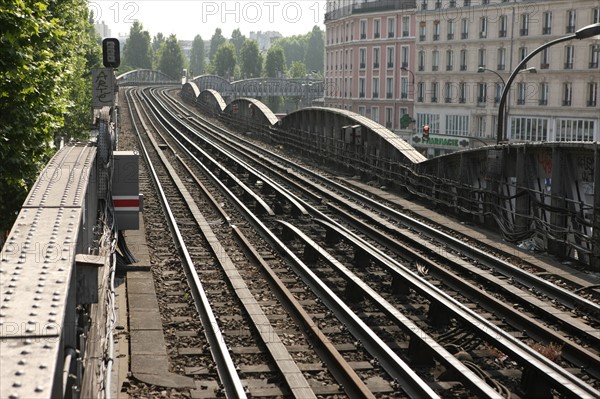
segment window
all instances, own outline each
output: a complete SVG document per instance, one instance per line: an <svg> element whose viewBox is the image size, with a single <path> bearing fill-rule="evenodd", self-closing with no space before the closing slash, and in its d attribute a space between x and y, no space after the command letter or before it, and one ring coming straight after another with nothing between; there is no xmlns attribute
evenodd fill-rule
<svg viewBox="0 0 600 399"><path fill-rule="evenodd" d="M466 71L467 69L467 51L466 49L462 49L460 52L460 70L462 71Z"/></svg>
<svg viewBox="0 0 600 399"><path fill-rule="evenodd" d="M380 49L379 47L375 47L374 49L373 47L373 67L374 69L378 69L380 65Z"/></svg>
<svg viewBox="0 0 600 399"><path fill-rule="evenodd" d="M466 39L468 38L469 30L469 21L467 18L463 18L461 21L461 39Z"/></svg>
<svg viewBox="0 0 600 399"><path fill-rule="evenodd" d="M366 116L366 107L364 106L359 106L358 109L358 113L363 116Z"/></svg>
<svg viewBox="0 0 600 399"><path fill-rule="evenodd" d="M431 85L431 103L437 103L438 101L439 87L439 83L437 82L432 82Z"/></svg>
<svg viewBox="0 0 600 399"><path fill-rule="evenodd" d="M365 69L366 65L366 48L360 48L359 51L359 65L360 69Z"/></svg>
<svg viewBox="0 0 600 399"><path fill-rule="evenodd" d="M400 82L401 84L401 88L400 86L401 92L401 98L403 99L407 99L408 97L408 80L406 77L402 77Z"/></svg>
<svg viewBox="0 0 600 399"><path fill-rule="evenodd" d="M379 123L379 107L374 106L372 107L371 108L371 118L374 122Z"/></svg>
<svg viewBox="0 0 600 399"><path fill-rule="evenodd" d="M486 66L486 50L484 49L479 49L478 52L478 67L482 67L485 68Z"/></svg>
<svg viewBox="0 0 600 399"><path fill-rule="evenodd" d="M438 71L439 69L439 52L438 50L434 50L433 52L432 50L432 71Z"/></svg>
<svg viewBox="0 0 600 399"><path fill-rule="evenodd" d="M381 20L379 19L375 19L373 20L374 26L373 25L374 31L374 38L380 38L380 30Z"/></svg>
<svg viewBox="0 0 600 399"><path fill-rule="evenodd" d="M394 88L394 81L392 77L387 77L386 80L386 98L388 99L392 99L394 95L393 96Z"/></svg>
<svg viewBox="0 0 600 399"><path fill-rule="evenodd" d="M594 141L595 120L585 119L573 119L559 118L557 121L557 126L556 141Z"/></svg>
<svg viewBox="0 0 600 399"><path fill-rule="evenodd" d="M526 102L526 84L522 82L521 82L517 84L517 105L524 105Z"/></svg>
<svg viewBox="0 0 600 399"><path fill-rule="evenodd" d="M418 82L417 85L417 101L419 102L423 102L424 98L424 83L422 82Z"/></svg>
<svg viewBox="0 0 600 399"><path fill-rule="evenodd" d="M574 33L576 29L576 11L574 10L568 10L567 13L567 20L566 33Z"/></svg>
<svg viewBox="0 0 600 399"><path fill-rule="evenodd" d="M550 50L549 48L545 48L541 53L540 56L541 61L540 68L543 69L547 69L549 68L550 56L549 52Z"/></svg>
<svg viewBox="0 0 600 399"><path fill-rule="evenodd" d="M450 114L446 116L446 134L454 136L465 136L469 134L469 115L454 115Z"/></svg>
<svg viewBox="0 0 600 399"><path fill-rule="evenodd" d="M379 79L378 77L374 77L372 80L372 98L379 98Z"/></svg>
<svg viewBox="0 0 600 399"><path fill-rule="evenodd" d="M385 126L386 128L390 129L394 126L392 126L393 116L393 108L389 107L386 107L385 110Z"/></svg>
<svg viewBox="0 0 600 399"><path fill-rule="evenodd" d="M540 82L539 87L538 91L539 91L538 105L543 106L547 105L548 103L548 83L544 82Z"/></svg>
<svg viewBox="0 0 600 399"><path fill-rule="evenodd" d="M548 11L543 13L542 17L543 21L542 34L547 35L551 34L552 16L552 12Z"/></svg>
<svg viewBox="0 0 600 399"><path fill-rule="evenodd" d="M564 69L573 69L574 51L574 46L570 45L566 45L568 46L565 46L565 62Z"/></svg>
<svg viewBox="0 0 600 399"><path fill-rule="evenodd" d="M466 103L467 97L467 86L465 82L460 82L459 85L459 103L463 104Z"/></svg>
<svg viewBox="0 0 600 399"><path fill-rule="evenodd" d="M453 69L454 60L453 57L453 50L447 50L446 53L446 62L447 60L446 66L446 70L448 71L452 71Z"/></svg>
<svg viewBox="0 0 600 399"><path fill-rule="evenodd" d="M425 53L422 49L418 54L418 70L420 71L424 71L425 69Z"/></svg>
<svg viewBox="0 0 600 399"><path fill-rule="evenodd" d="M449 19L447 23L447 39L449 40L453 40L454 38L455 24L455 20L453 19Z"/></svg>
<svg viewBox="0 0 600 399"><path fill-rule="evenodd" d="M388 17L387 21L388 27L387 29L388 33L388 38L394 38L395 36L395 31L396 19L391 17Z"/></svg>
<svg viewBox="0 0 600 399"><path fill-rule="evenodd" d="M419 40L421 41L425 41L426 39L426 23L422 21L419 27Z"/></svg>
<svg viewBox="0 0 600 399"><path fill-rule="evenodd" d="M478 106L485 106L486 101L487 97L487 85L484 83L478 83L477 86L477 94L478 92L477 100Z"/></svg>
<svg viewBox="0 0 600 399"><path fill-rule="evenodd" d="M496 83L495 86L495 90L494 103L495 105L499 103L500 102L504 86L502 83Z"/></svg>
<svg viewBox="0 0 600 399"><path fill-rule="evenodd" d="M597 103L598 87L598 83L596 82L589 82L587 86L587 101L586 105L589 107L596 107Z"/></svg>
<svg viewBox="0 0 600 399"><path fill-rule="evenodd" d="M563 98L562 105L565 106L571 106L572 102L572 83L568 82L564 82L566 83L563 83Z"/></svg>
<svg viewBox="0 0 600 399"><path fill-rule="evenodd" d="M365 98L366 86L366 82L365 78L361 77L360 77L358 82L359 84L359 97L361 98Z"/></svg>
<svg viewBox="0 0 600 399"><path fill-rule="evenodd" d="M444 88L444 93L445 103L451 103L454 96L453 90L453 86L451 82L446 82Z"/></svg>
<svg viewBox="0 0 600 399"><path fill-rule="evenodd" d="M352 98L353 96L353 79L351 76L349 79L349 97Z"/></svg>
<svg viewBox="0 0 600 399"><path fill-rule="evenodd" d="M488 21L487 17L481 17L480 20L480 24L479 37L482 38L486 38L487 36L487 25Z"/></svg>
<svg viewBox="0 0 600 399"><path fill-rule="evenodd" d="M409 67L409 46L402 46L401 49L401 59L402 67L407 68Z"/></svg>
<svg viewBox="0 0 600 399"><path fill-rule="evenodd" d="M477 137L485 137L486 135L486 116L477 116L476 123L477 123L476 130L477 128L476 133Z"/></svg>
<svg viewBox="0 0 600 399"><path fill-rule="evenodd" d="M503 47L499 47L497 53L497 70L501 70L499 71L505 70L506 66L506 49Z"/></svg>
<svg viewBox="0 0 600 399"><path fill-rule="evenodd" d="M600 45L591 45L590 48L590 58L589 67L590 69L594 69L598 68L599 64L600 52Z"/></svg>
<svg viewBox="0 0 600 399"><path fill-rule="evenodd" d="M600 22L600 7L598 8L593 8L592 11L592 19L591 23L594 24Z"/></svg>
<svg viewBox="0 0 600 399"><path fill-rule="evenodd" d="M528 13L525 13L521 15L520 34L522 36L527 36L529 32L529 20L530 18Z"/></svg>
<svg viewBox="0 0 600 399"><path fill-rule="evenodd" d="M548 141L548 124L549 120L545 118L525 117L512 117L510 123L510 130L511 138L515 140L536 141Z"/></svg>
<svg viewBox="0 0 600 399"><path fill-rule="evenodd" d="M387 67L389 68L393 68L394 66L394 47L387 47Z"/></svg>
<svg viewBox="0 0 600 399"><path fill-rule="evenodd" d="M439 40L440 36L440 22L438 21L434 21L433 26L433 41L435 41Z"/></svg>
<svg viewBox="0 0 600 399"><path fill-rule="evenodd" d="M498 35L501 39L502 38L507 36L507 32L508 24L507 25L508 19L506 15L501 15L499 18L499 23L498 21L499 30Z"/></svg>
<svg viewBox="0 0 600 399"><path fill-rule="evenodd" d="M527 56L527 48L525 47L520 47L518 50L519 58L519 62L523 61ZM526 64L525 64L521 67L523 68L527 68Z"/></svg>
<svg viewBox="0 0 600 399"><path fill-rule="evenodd" d="M367 25L367 21L365 20L361 20L360 23L360 39L362 40L366 39Z"/></svg>
<svg viewBox="0 0 600 399"><path fill-rule="evenodd" d="M410 36L410 16L403 16L402 19L402 36L405 37Z"/></svg>

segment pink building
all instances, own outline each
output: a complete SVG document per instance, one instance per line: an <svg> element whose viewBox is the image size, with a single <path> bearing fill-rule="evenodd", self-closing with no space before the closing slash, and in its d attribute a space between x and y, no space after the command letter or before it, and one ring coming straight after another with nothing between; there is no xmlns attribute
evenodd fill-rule
<svg viewBox="0 0 600 399"><path fill-rule="evenodd" d="M350 110L365 116L400 134L410 134L413 130L413 124L405 124L413 118L414 86L415 56L416 2L404 0L329 0L325 19L326 31L325 80L325 106Z"/></svg>

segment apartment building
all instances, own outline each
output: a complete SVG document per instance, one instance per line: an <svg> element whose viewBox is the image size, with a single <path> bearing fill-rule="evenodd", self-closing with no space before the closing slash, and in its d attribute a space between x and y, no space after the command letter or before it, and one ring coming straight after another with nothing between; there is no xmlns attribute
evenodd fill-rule
<svg viewBox="0 0 600 399"><path fill-rule="evenodd" d="M503 131L498 133L498 107L505 84L520 61L536 49L553 40L570 35L581 28L600 21L600 0L518 0L418 0L414 12L402 9L400 18L410 16L414 44L403 43L409 47L408 67L398 70L399 78L414 79L414 91L409 79L406 99L396 99L415 121L410 127L412 135L392 124L392 129L431 156L480 145L506 141L600 141L600 105L598 99L600 44L600 36L579 40L570 40L546 48L527 63L509 87ZM359 16L352 12L351 20L366 20L368 34L378 19L383 20L391 11ZM353 96L333 99L329 96L325 99L333 106L353 104L351 110L356 110ZM429 126L430 138L426 143L420 139L423 125ZM365 79L378 76L368 69L372 66L366 61ZM334 69L327 69L335 85L340 77ZM365 108L377 106L377 101L360 103ZM326 52L335 50L329 41ZM414 101L413 107L402 100ZM326 62L336 61L334 54Z"/></svg>
<svg viewBox="0 0 600 399"><path fill-rule="evenodd" d="M390 129L409 133L411 128L404 115L412 116L414 78L413 67L416 24L415 20L416 2L404 0L382 0L374 1L352 0L328 1L328 11L325 18L326 32L325 106L351 110L367 117Z"/></svg>

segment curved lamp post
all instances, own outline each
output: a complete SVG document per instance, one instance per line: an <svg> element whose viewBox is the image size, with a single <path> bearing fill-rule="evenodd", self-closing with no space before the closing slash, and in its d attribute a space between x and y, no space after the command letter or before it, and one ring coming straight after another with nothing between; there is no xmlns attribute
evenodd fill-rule
<svg viewBox="0 0 600 399"><path fill-rule="evenodd" d="M504 125L505 105L510 86L521 69L529 60L544 49L556 44L573 39L583 39L592 37L600 34L600 23L595 23L579 29L573 34L550 41L537 48L520 62L510 75L502 93L499 105L497 121L498 119L497 134L497 144L500 144L504 138Z"/></svg>

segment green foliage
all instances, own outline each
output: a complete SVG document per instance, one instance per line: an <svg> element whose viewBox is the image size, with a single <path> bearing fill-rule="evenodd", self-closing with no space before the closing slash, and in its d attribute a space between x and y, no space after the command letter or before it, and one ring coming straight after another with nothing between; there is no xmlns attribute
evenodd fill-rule
<svg viewBox="0 0 600 399"><path fill-rule="evenodd" d="M291 66L290 70L289 71L289 76L292 78L304 78L306 75L306 67L304 63L300 61L294 61Z"/></svg>
<svg viewBox="0 0 600 399"><path fill-rule="evenodd" d="M73 114L68 117L69 126L65 126L65 115L69 112L79 113L87 105L82 103L83 92L87 92L89 103L89 67L98 61L98 44L89 27L87 0L58 0L46 2L22 0L13 0L0 6L0 25L2 32L0 38L0 230L7 230L13 223L17 213L40 170L48 161L54 150L52 143L56 135L62 132L71 135L80 135L80 130L90 119L89 110L83 121Z"/></svg>
<svg viewBox="0 0 600 399"><path fill-rule="evenodd" d="M240 58L240 54L242 47L246 40L246 38L241 32L239 28L236 28L232 33L230 42L234 45L236 57L239 59Z"/></svg>
<svg viewBox="0 0 600 399"><path fill-rule="evenodd" d="M262 56L259 50L258 44L256 40L251 40L247 39L244 43L241 49L240 53L241 73L242 77L251 78L261 77L262 67Z"/></svg>
<svg viewBox="0 0 600 399"><path fill-rule="evenodd" d="M171 34L159 50L158 69L172 78L177 79L181 76L181 73L184 66L184 58L183 53L175 35Z"/></svg>
<svg viewBox="0 0 600 399"><path fill-rule="evenodd" d="M152 41L152 50L153 54L157 54L161 46L165 41L165 38L163 34L164 33L158 32L154 37Z"/></svg>
<svg viewBox="0 0 600 399"><path fill-rule="evenodd" d="M265 64L265 71L266 77L279 77L285 75L286 68L286 64L285 57L283 49L279 46L273 46L268 49Z"/></svg>
<svg viewBox="0 0 600 399"><path fill-rule="evenodd" d="M204 74L205 66L205 47L203 39L200 35L196 35L192 43L190 58L190 70L193 76L198 76Z"/></svg>
<svg viewBox="0 0 600 399"><path fill-rule="evenodd" d="M316 24L309 36L307 48L305 59L305 64L308 71L316 71L322 73L324 70L324 54L325 44L324 33Z"/></svg>
<svg viewBox="0 0 600 399"><path fill-rule="evenodd" d="M278 38L275 42L275 44L283 48L288 68L291 67L292 63L296 61L300 61L304 62L305 58L306 51L308 43L308 38L310 34L304 35L298 35L287 37Z"/></svg>
<svg viewBox="0 0 600 399"><path fill-rule="evenodd" d="M216 28L210 42L209 57L210 63L214 62L214 58L216 53L217 53L219 47L226 42L226 38L222 35L222 31L220 28Z"/></svg>
<svg viewBox="0 0 600 399"><path fill-rule="evenodd" d="M227 79L231 79L234 75L234 69L236 64L235 47L230 43L223 43L218 49L214 57L214 65L216 74L223 77Z"/></svg>
<svg viewBox="0 0 600 399"><path fill-rule="evenodd" d="M123 62L129 66L138 69L152 69L151 44L150 35L148 31L144 31L141 23L136 20L130 29L129 38L128 38L123 50Z"/></svg>

